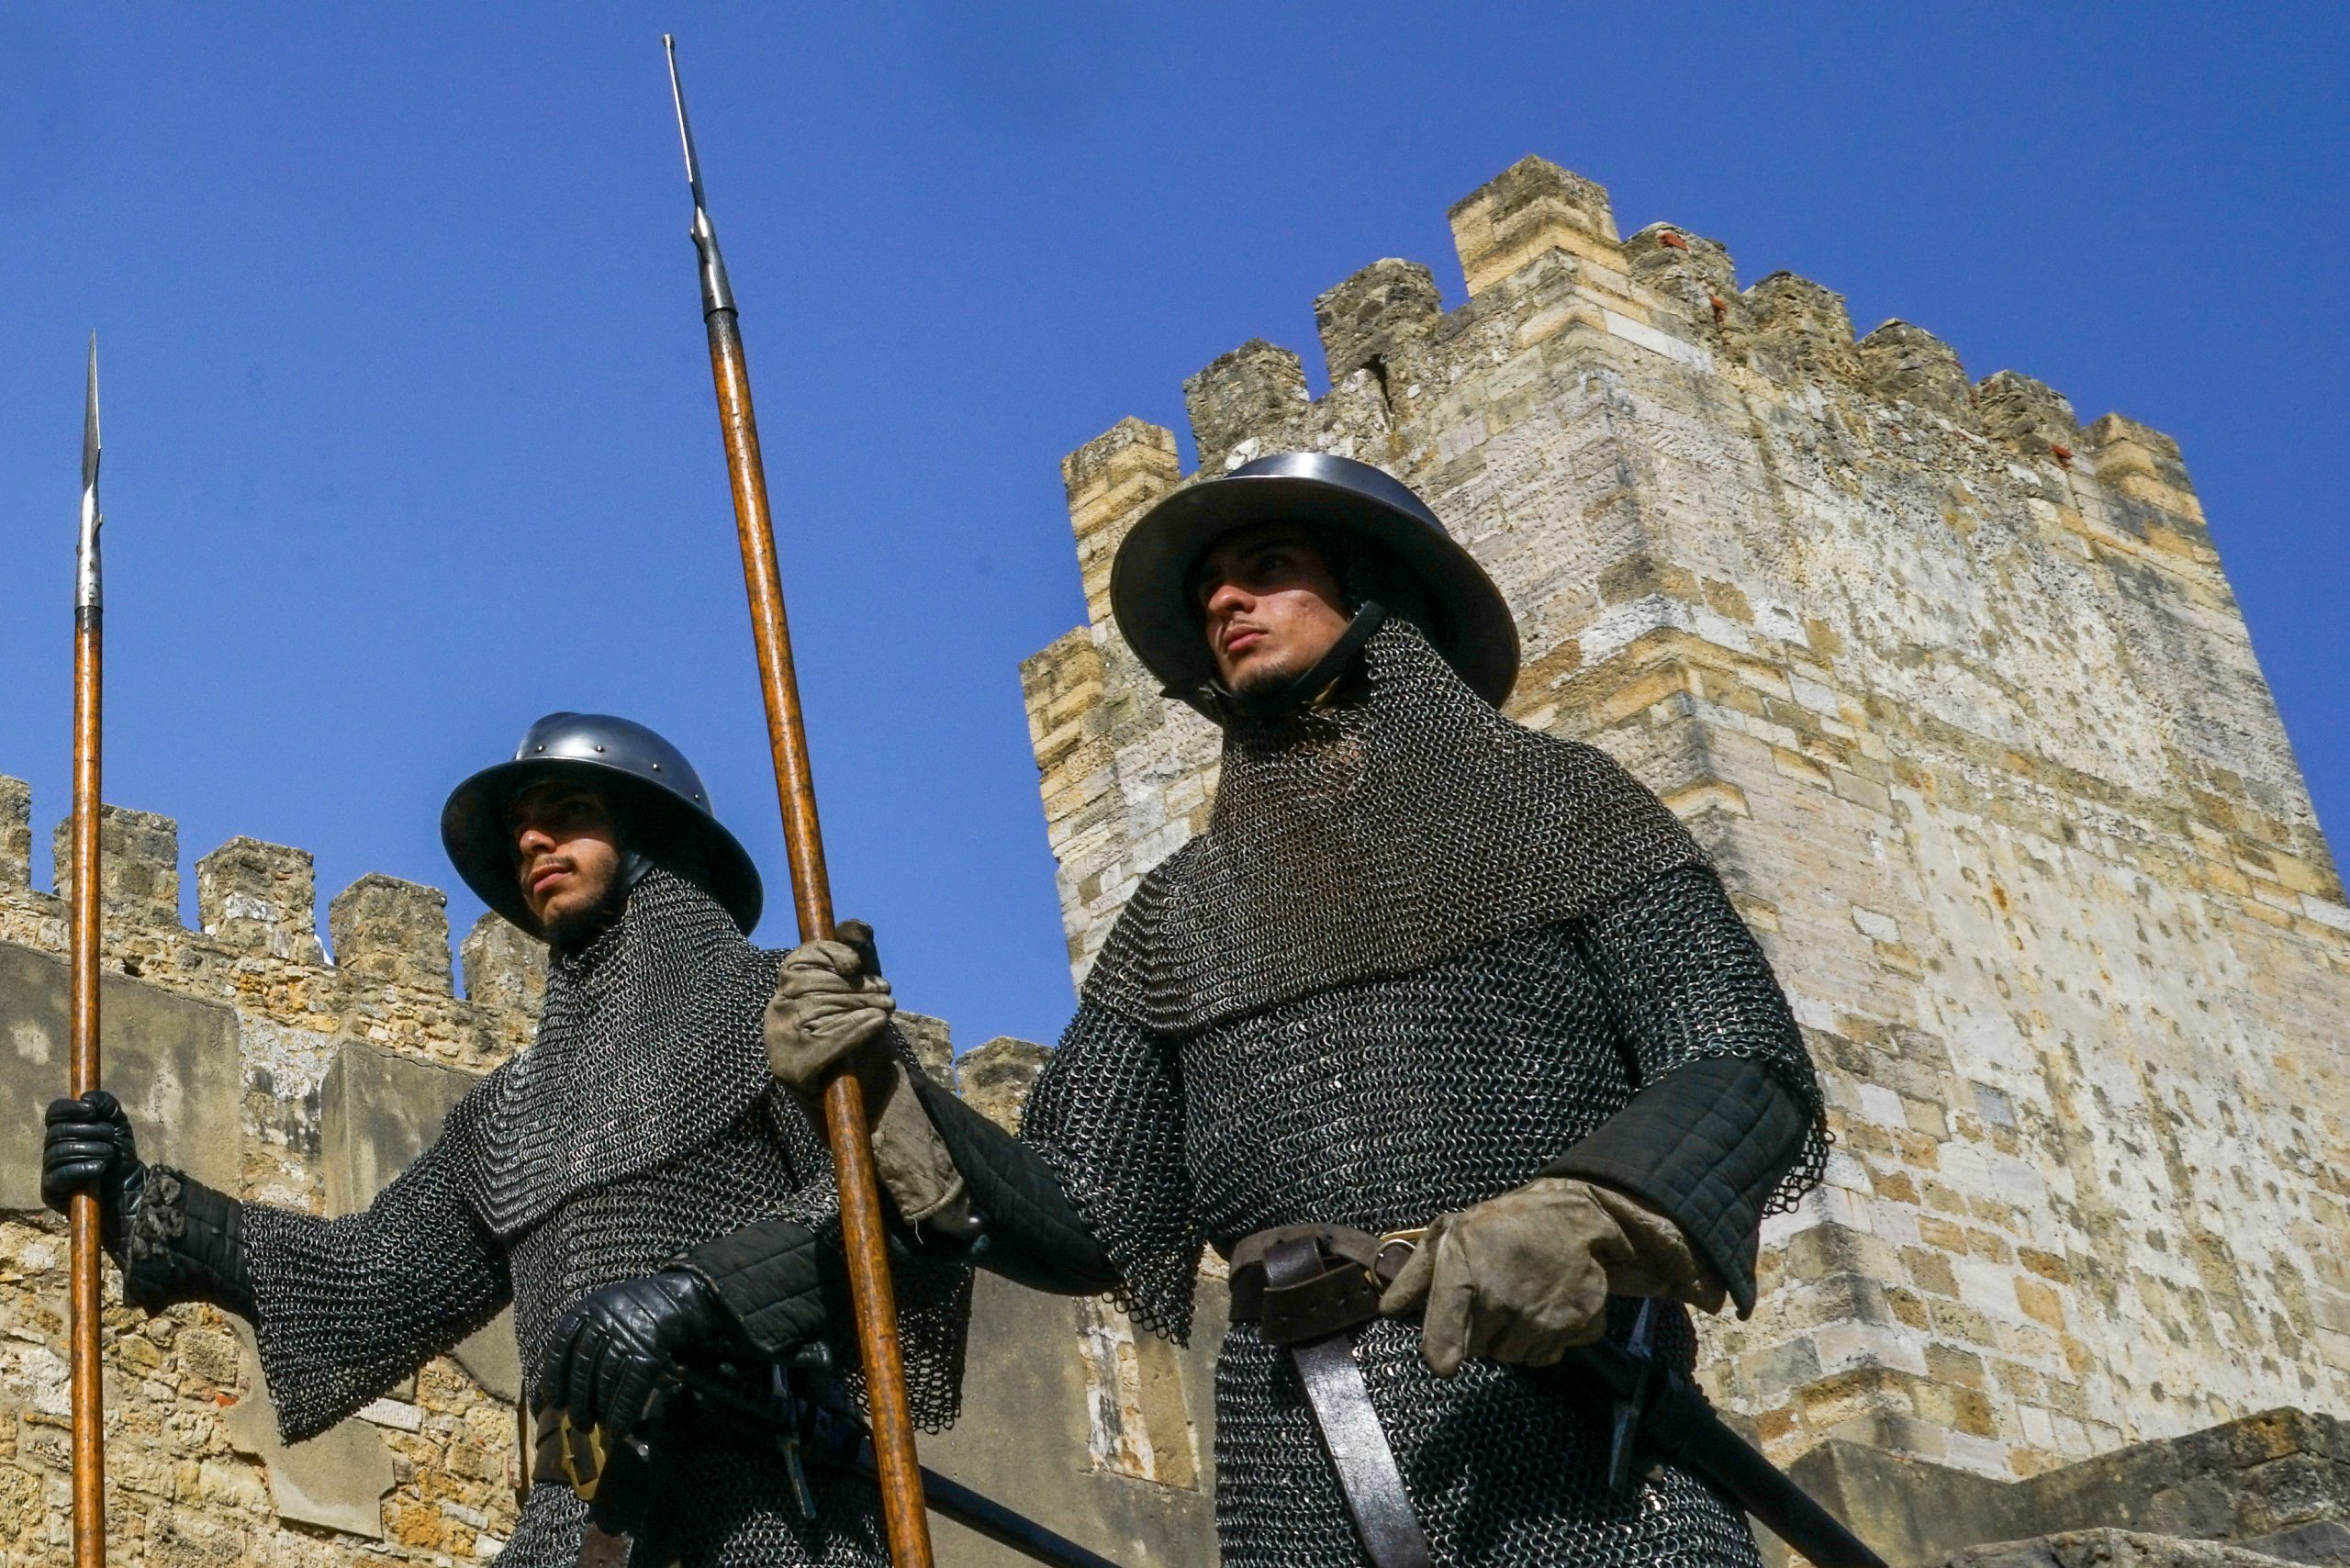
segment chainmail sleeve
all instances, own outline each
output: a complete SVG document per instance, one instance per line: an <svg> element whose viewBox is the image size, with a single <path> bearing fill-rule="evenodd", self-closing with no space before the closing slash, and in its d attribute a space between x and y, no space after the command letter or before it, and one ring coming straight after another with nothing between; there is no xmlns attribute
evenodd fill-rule
<svg viewBox="0 0 2350 1568"><path fill-rule="evenodd" d="M1187 1343L1192 1316L1192 1292L1202 1245L1185 1155L1183 1096L1175 1053L1168 1043L1116 1012L1089 1002L1082 1005L1037 1079L1027 1103L1022 1137L1060 1180L1064 1193L1115 1265L1120 1278L1115 1297L1136 1321L1179 1344Z"/></svg>
<svg viewBox="0 0 2350 1568"><path fill-rule="evenodd" d="M457 1156L444 1137L384 1190L364 1212L331 1220L253 1203L243 1210L244 1262L253 1291L258 1350L282 1436L288 1442L315 1435L352 1413L488 1321L510 1298L510 1282L504 1255L464 1198L455 1170Z"/></svg>
<svg viewBox="0 0 2350 1568"><path fill-rule="evenodd" d="M1752 1222L1765 1213L1789 1208L1821 1178L1827 1146L1820 1092L1797 1025L1765 956L1709 868L1683 866L1657 876L1569 927L1610 1014L1637 1092L1632 1103L1583 1143L1618 1160L1649 1159L1661 1171L1676 1164L1719 1185L1725 1172L1737 1170L1749 1191L1710 1193L1705 1214L1675 1215L1730 1276L1742 1271L1729 1252L1743 1251L1751 1268ZM1736 1215L1742 1237L1707 1236L1726 1212ZM1751 1284L1728 1279L1742 1307L1751 1307ZM1575 1174L1572 1157L1551 1169ZM1672 1182L1651 1196L1671 1197Z"/></svg>

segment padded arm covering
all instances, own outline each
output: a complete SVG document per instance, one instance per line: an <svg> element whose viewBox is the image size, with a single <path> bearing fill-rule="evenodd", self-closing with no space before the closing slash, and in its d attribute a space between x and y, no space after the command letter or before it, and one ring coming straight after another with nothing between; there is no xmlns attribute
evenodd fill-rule
<svg viewBox="0 0 2350 1568"><path fill-rule="evenodd" d="M760 1351L781 1360L822 1334L832 1313L826 1289L827 1268L838 1249L837 1238L793 1219L772 1218L754 1223L695 1247L683 1255L677 1263L711 1284L727 1310Z"/></svg>
<svg viewBox="0 0 2350 1568"><path fill-rule="evenodd" d="M1743 1058L1712 1056L1681 1066L1636 1093L1621 1110L1544 1169L1543 1174L1586 1179L1636 1196L1674 1221L1714 1271L1744 1316L1754 1308L1759 1224L1763 1208L1800 1153L1809 1126L1808 1110L1764 1065Z"/></svg>
<svg viewBox="0 0 2350 1568"><path fill-rule="evenodd" d="M1116 1289L1121 1277L1109 1254L1069 1199L1058 1177L1037 1154L924 1076L912 1077L923 1107L946 1144L985 1228L968 1254L971 1261L1035 1289L1066 1294L1096 1294Z"/></svg>

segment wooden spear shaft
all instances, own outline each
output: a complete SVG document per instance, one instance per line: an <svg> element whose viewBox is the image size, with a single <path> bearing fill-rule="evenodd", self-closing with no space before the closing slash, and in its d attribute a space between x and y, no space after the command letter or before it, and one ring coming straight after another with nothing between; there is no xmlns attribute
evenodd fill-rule
<svg viewBox="0 0 2350 1568"><path fill-rule="evenodd" d="M698 163L677 71L674 38L664 36L695 208L693 236L699 258L705 319L800 938L803 942L834 936L834 914L746 363L734 301L703 198ZM932 1550L904 1374L879 1193L860 1085L853 1072L842 1071L828 1080L822 1101L840 1197L843 1236L867 1397L885 1529L894 1568L932 1568Z"/></svg>
<svg viewBox="0 0 2350 1568"><path fill-rule="evenodd" d="M99 446L95 342L92 336L85 409L83 491L75 603L70 915L69 1093L78 1097L100 1086L98 965L100 857L98 841L101 745L102 615L97 536L100 520L96 482ZM75 1568L104 1568L106 1559L101 1316L101 1208L96 1195L84 1193L70 1202L70 1398L73 1459L73 1550Z"/></svg>

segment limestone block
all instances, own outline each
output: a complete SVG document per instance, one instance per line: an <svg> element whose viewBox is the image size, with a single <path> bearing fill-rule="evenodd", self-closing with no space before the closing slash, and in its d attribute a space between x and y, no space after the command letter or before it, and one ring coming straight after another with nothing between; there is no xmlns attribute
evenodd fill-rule
<svg viewBox="0 0 2350 1568"><path fill-rule="evenodd" d="M1702 340L1707 327L1725 334L1741 334L1752 329L1751 306L1738 285L1733 259L1722 242L1691 233L1673 225L1659 223L1644 228L1624 242L1624 255L1632 278L1653 295L1678 303L1689 334Z"/></svg>
<svg viewBox="0 0 2350 1568"><path fill-rule="evenodd" d="M2107 413L2083 432L2100 481L2123 494L2201 524L2203 513L2177 442L2167 435L2117 413Z"/></svg>
<svg viewBox="0 0 2350 1568"><path fill-rule="evenodd" d="M1262 454L1275 427L1304 410L1310 400L1302 362L1296 353L1257 338L1220 356L1182 384L1186 406L1203 474L1214 475Z"/></svg>
<svg viewBox="0 0 2350 1568"><path fill-rule="evenodd" d="M308 852L241 836L229 840L196 862L199 924L204 933L231 949L316 965L324 961L316 929L314 863Z"/></svg>
<svg viewBox="0 0 2350 1568"><path fill-rule="evenodd" d="M361 1210L438 1137L447 1114L476 1082L470 1075L348 1040L341 1046L320 1089L321 1156L328 1213L337 1215ZM458 1346L452 1356L487 1392L509 1403L520 1394L521 1372L510 1311L503 1313Z"/></svg>
<svg viewBox="0 0 2350 1568"><path fill-rule="evenodd" d="M1973 400L1985 432L2028 457L2057 456L2057 447L2068 453L2082 444L2082 436L2071 405L2059 392L2031 378L2013 371L2001 371L1984 379L1974 388Z"/></svg>
<svg viewBox="0 0 2350 1568"><path fill-rule="evenodd" d="M1913 402L1959 420L1972 419L1971 386L1954 350L1929 331L1897 319L1886 321L1857 343L1863 374L1869 386L1886 398Z"/></svg>
<svg viewBox="0 0 2350 1568"><path fill-rule="evenodd" d="M1167 429L1128 417L1062 460L1062 474L1091 621L1098 624L1108 619L1108 577L1117 544L1145 508L1179 483L1181 473L1174 435Z"/></svg>
<svg viewBox="0 0 2350 1568"><path fill-rule="evenodd" d="M306 1441L288 1446L280 1439L274 1413L263 1393L263 1381L251 1327L233 1316L229 1320L242 1349L249 1395L226 1410L222 1423L233 1450L263 1461L279 1518L378 1541L385 1537L382 1503L396 1483L393 1456L373 1425L347 1420Z"/></svg>
<svg viewBox="0 0 2350 1568"><path fill-rule="evenodd" d="M1811 280L1784 270L1772 274L1748 290L1744 297L1755 334L1749 349L1759 368L1782 380L1855 376L1859 368L1849 314L1842 296Z"/></svg>
<svg viewBox="0 0 2350 1568"><path fill-rule="evenodd" d="M2164 432L2119 413L2109 412L2094 422L2084 433L2091 448L2098 454L2101 477L2116 469L2144 474L2170 487L2192 493L2193 487L2177 441Z"/></svg>
<svg viewBox="0 0 2350 1568"><path fill-rule="evenodd" d="M440 890L371 872L338 893L329 906L329 929L338 967L349 974L367 980L446 993L453 988L445 895Z"/></svg>
<svg viewBox="0 0 2350 1568"><path fill-rule="evenodd" d="M28 888L31 865L30 790L27 780L0 775L0 887Z"/></svg>
<svg viewBox="0 0 2350 1568"><path fill-rule="evenodd" d="M992 1039L965 1054L957 1063L960 1092L965 1102L1008 1131L1017 1133L1029 1092L1049 1054L1047 1047L1010 1036Z"/></svg>
<svg viewBox="0 0 2350 1568"><path fill-rule="evenodd" d="M1526 157L1449 209L1449 216L1469 292L1473 297L1550 251L1560 250L1619 268L1622 263L1608 195L1603 186L1539 157Z"/></svg>
<svg viewBox="0 0 2350 1568"><path fill-rule="evenodd" d="M1357 369L1371 367L1382 370L1400 344L1423 335L1443 314L1442 299L1431 272L1420 263L1388 257L1363 268L1315 300L1315 325L1323 344L1330 380L1335 385Z"/></svg>
<svg viewBox="0 0 2350 1568"><path fill-rule="evenodd" d="M100 1047L104 1085L122 1101L133 1121L143 1158L180 1167L210 1185L233 1193L239 1187L241 1088L238 1022L230 1010L110 973L100 978ZM68 970L63 961L28 948L0 942L0 1210L38 1209L41 1111L66 1090Z"/></svg>
<svg viewBox="0 0 2350 1568"><path fill-rule="evenodd" d="M137 927L175 927L179 923L178 828L173 818L103 803L99 812L100 902L105 921ZM52 837L55 890L61 898L70 899L72 888L72 819L59 822Z"/></svg>
<svg viewBox="0 0 2350 1568"><path fill-rule="evenodd" d="M951 1090L954 1085L954 1070L950 1027L946 1020L901 1010L895 1015L895 1027L926 1075L941 1086Z"/></svg>
<svg viewBox="0 0 2350 1568"><path fill-rule="evenodd" d="M1644 228L1624 241L1624 256L1636 279L1653 284L1685 278L1698 283L1709 293L1726 299L1739 293L1733 259L1722 241L1694 234L1673 224L1656 223Z"/></svg>
<svg viewBox="0 0 2350 1568"><path fill-rule="evenodd" d="M1956 1553L1944 1560L1945 1568L2278 1568L2279 1559L2241 1547L2213 1541L2109 1529L2098 1529L1986 1545Z"/></svg>
<svg viewBox="0 0 2350 1568"><path fill-rule="evenodd" d="M459 946L466 998L476 1003L535 1018L543 1005L547 970L547 950L545 945L493 911L485 913Z"/></svg>

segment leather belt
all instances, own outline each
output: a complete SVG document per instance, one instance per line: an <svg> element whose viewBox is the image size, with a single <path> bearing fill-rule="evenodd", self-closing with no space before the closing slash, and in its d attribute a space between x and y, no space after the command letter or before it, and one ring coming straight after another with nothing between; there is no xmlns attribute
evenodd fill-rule
<svg viewBox="0 0 2350 1568"><path fill-rule="evenodd" d="M1377 1316L1381 1291L1418 1236L1403 1232L1383 1239L1345 1227L1308 1226L1260 1231L1238 1243L1231 1256L1232 1317L1257 1323L1260 1338L1286 1350L1298 1374L1319 1439L1332 1465L1355 1531L1374 1568L1430 1568L1431 1553L1352 1350L1360 1327Z"/></svg>

